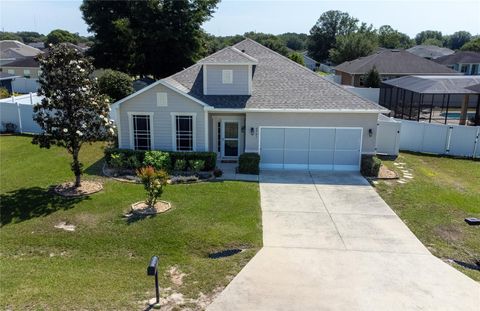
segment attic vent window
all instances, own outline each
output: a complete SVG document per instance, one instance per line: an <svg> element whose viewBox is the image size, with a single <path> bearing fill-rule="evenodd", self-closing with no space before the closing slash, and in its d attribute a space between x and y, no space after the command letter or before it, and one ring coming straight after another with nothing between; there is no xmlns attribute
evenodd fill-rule
<svg viewBox="0 0 480 311"><path fill-rule="evenodd" d="M231 70L222 70L222 83L225 84L232 84L233 82L233 71Z"/></svg>
<svg viewBox="0 0 480 311"><path fill-rule="evenodd" d="M168 105L168 98L167 93L163 92L159 92L158 94L157 92L157 107L167 107Z"/></svg>

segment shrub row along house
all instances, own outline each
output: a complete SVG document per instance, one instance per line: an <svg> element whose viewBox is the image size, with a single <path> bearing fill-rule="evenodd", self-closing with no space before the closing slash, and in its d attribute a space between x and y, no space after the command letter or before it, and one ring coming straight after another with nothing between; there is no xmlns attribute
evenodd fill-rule
<svg viewBox="0 0 480 311"><path fill-rule="evenodd" d="M380 113L388 113L387 109L353 94L302 66L250 39L246 39L230 47L225 48L201 60L189 68L157 82L113 104L112 109L118 125L118 144L120 148L143 150L153 149L171 151L212 151L217 153L220 160L227 161L235 160L245 152L259 153L261 157L260 167L265 168L276 168L358 170L362 154L373 154L375 149L377 121Z"/></svg>

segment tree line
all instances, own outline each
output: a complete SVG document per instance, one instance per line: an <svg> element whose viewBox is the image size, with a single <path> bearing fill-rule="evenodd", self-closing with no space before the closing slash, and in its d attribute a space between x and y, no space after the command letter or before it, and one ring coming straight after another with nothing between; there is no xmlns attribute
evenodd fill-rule
<svg viewBox="0 0 480 311"><path fill-rule="evenodd" d="M96 68L107 68L127 73L132 76L151 76L157 79L165 77L191 65L200 59L226 46L232 45L246 38L250 38L302 64L303 58L300 53L306 52L317 61L337 64L371 54L380 48L397 49L405 49L418 44L436 45L453 49L480 51L480 36L474 36L466 31L459 31L449 35L443 35L440 31L428 30L422 31L412 38L387 24L377 29L344 12L334 10L323 12L308 34L298 33L286 33L278 35L254 32L247 32L242 35L224 36L216 36L206 33L202 28L203 23L211 18L220 0L169 0L119 1L84 0L80 8L84 19L92 36L87 38L62 30L57 29L45 36L34 32L0 33L0 39L15 39L25 42L43 42L55 44L59 42L87 42L92 46L87 53L93 57Z"/></svg>

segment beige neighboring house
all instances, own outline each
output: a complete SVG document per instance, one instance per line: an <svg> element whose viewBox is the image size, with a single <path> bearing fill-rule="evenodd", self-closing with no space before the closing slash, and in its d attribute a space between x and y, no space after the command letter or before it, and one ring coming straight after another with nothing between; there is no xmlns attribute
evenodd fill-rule
<svg viewBox="0 0 480 311"><path fill-rule="evenodd" d="M25 44L21 42L14 40L2 40L0 43L0 65L2 66L9 63L22 59L34 57L39 54L44 53L41 50Z"/></svg>
<svg viewBox="0 0 480 311"><path fill-rule="evenodd" d="M38 61L33 57L24 58L5 64L0 67L0 71L6 73L28 79L32 79L37 80L41 72Z"/></svg>
<svg viewBox="0 0 480 311"><path fill-rule="evenodd" d="M335 67L335 74L342 85L348 85L356 87L364 87L364 76L375 66L380 75L381 81L412 75L459 75L456 71L445 66L403 50L393 49L394 50L386 49L377 52L368 56L345 62Z"/></svg>

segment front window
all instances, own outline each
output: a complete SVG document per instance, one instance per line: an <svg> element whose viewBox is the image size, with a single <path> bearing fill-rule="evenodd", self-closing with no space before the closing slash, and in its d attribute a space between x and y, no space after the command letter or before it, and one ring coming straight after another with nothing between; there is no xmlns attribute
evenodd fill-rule
<svg viewBox="0 0 480 311"><path fill-rule="evenodd" d="M151 150L151 132L150 115L133 115L133 125L134 147L135 150Z"/></svg>
<svg viewBox="0 0 480 311"><path fill-rule="evenodd" d="M468 67L468 65L462 65L461 68L461 72L463 73L467 73Z"/></svg>
<svg viewBox="0 0 480 311"><path fill-rule="evenodd" d="M179 151L193 151L193 116L185 116L179 115L175 117L176 125L176 149Z"/></svg>

